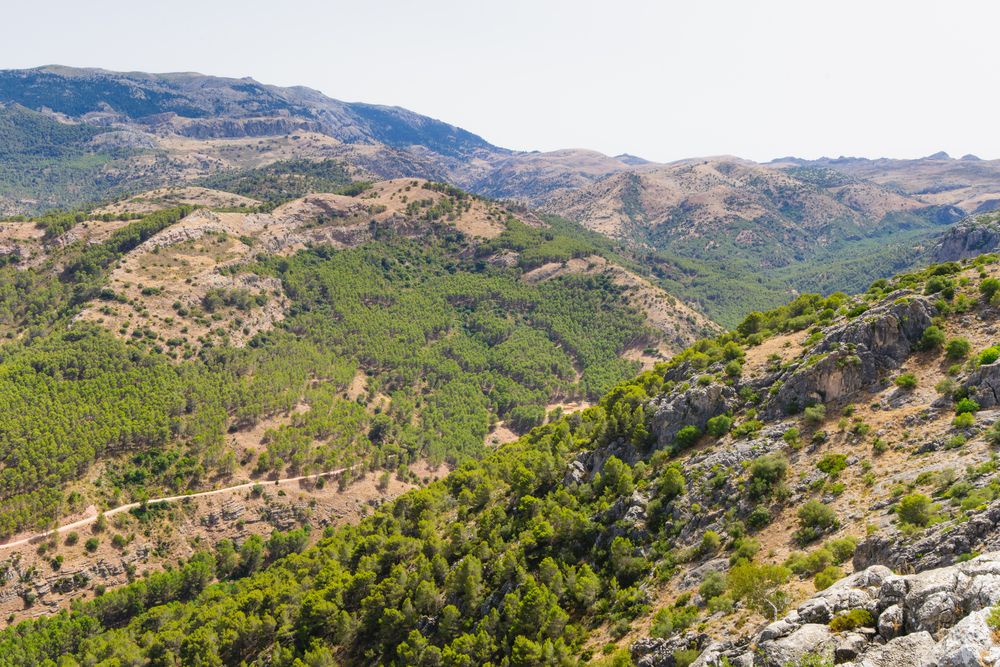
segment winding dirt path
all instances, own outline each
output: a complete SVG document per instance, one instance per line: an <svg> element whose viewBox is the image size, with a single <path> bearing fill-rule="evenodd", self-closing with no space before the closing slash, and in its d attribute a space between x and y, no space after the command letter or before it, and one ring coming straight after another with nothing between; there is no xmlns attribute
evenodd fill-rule
<svg viewBox="0 0 1000 667"><path fill-rule="evenodd" d="M278 486L287 483L293 483L323 477L339 475L344 472L346 468L328 472L264 482L256 481L215 490L176 496L149 499L146 503L165 502L172 502L189 498L196 498L222 494L244 489L249 489L259 484L263 485ZM48 531L14 541L0 544L0 550L12 548L39 541L50 535L52 531ZM100 513L69 524L58 526L59 532L77 529L88 525L96 521ZM103 516L108 517L141 506L140 502L134 502L105 511Z"/></svg>

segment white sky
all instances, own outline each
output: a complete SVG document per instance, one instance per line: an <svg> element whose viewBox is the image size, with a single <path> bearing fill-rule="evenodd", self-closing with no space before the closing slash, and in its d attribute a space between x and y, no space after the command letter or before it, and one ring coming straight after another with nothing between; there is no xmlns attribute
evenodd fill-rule
<svg viewBox="0 0 1000 667"><path fill-rule="evenodd" d="M237 2L178 0L168 3L105 0L34 3L1 0L5 30L0 47L0 68L25 68L53 64L155 72L194 71L285 86L306 85L339 100L396 105L463 127L496 145L519 150L594 149L609 155L628 153L661 162L724 153L760 161L791 155L806 158L847 156L916 158L943 150L956 158L971 152L985 159L1000 158L1000 85L1000 40L996 35L1000 3L970 0L889 2L882 0L832 2L719 0L524 1L485 2L444 0L244 0Z"/></svg>

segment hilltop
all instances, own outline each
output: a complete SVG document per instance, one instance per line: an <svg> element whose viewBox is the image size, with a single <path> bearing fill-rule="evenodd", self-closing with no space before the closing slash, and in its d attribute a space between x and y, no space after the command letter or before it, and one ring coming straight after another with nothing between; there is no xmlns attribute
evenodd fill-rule
<svg viewBox="0 0 1000 667"><path fill-rule="evenodd" d="M591 151L519 152L497 147L461 128L398 107L342 102L305 87L279 88L247 79L229 79L192 73L156 74L52 66L26 70L0 71L0 105L16 105L6 112L19 114L18 123L51 121L65 133L77 128L86 135L89 161L110 164L114 173L126 171L130 186L178 185L196 176L227 169L256 167L293 156L299 158L342 158L374 180L409 177L445 180L482 194L534 203L646 161L632 156L608 157ZM113 189L126 181L124 172L122 178L86 193L78 202L118 193ZM26 192L21 203L28 204L38 193ZM25 113L28 109L41 114L42 119Z"/></svg>

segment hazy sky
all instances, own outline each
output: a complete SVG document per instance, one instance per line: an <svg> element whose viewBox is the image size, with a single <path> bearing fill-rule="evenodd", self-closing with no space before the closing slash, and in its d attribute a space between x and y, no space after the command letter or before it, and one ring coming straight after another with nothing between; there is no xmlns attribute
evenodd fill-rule
<svg viewBox="0 0 1000 667"><path fill-rule="evenodd" d="M659 161L729 153L761 162L784 156L920 157L944 150L955 158L972 152L982 158L1000 158L997 18L1000 2L767 1L529 1L481 2L438 0L407 1L245 0L234 2L179 0L169 3L61 0L38 5L4 2L5 37L0 45L0 69L58 64L156 72L191 71L230 77L251 77L266 84L308 86L340 100L396 105L464 127L499 146L525 151L585 147L611 155L628 153Z"/></svg>

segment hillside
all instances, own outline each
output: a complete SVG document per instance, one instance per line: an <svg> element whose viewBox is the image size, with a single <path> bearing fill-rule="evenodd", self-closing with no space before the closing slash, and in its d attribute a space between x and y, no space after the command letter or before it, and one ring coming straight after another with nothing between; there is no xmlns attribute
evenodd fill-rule
<svg viewBox="0 0 1000 667"><path fill-rule="evenodd" d="M607 175L647 162L634 156L608 157L592 151L570 150L542 154L513 151L497 147L461 128L397 107L342 102L305 87L279 88L247 79L228 79L192 73L156 74L51 66L32 70L0 70L0 105L18 105L18 113L67 132L76 127L93 138L89 159L102 165L101 176L127 171L132 193L160 185L176 186L196 176L222 170L255 168L277 160L339 158L376 180L411 177L445 180L480 194L535 203L591 183ZM79 192L63 179L50 182L45 191L51 198L53 190L61 196L50 201L36 202L42 189L12 191L26 209L8 212L34 212L120 194L122 182L104 182L92 171L81 176L89 187ZM128 149L131 159L114 162L108 151Z"/></svg>
<svg viewBox="0 0 1000 667"><path fill-rule="evenodd" d="M976 554L997 547L1000 507L995 454L998 368L992 323L1000 300L997 259L993 254L965 263L942 264L874 284L862 295L803 296L772 312L752 314L732 333L705 341L604 395L596 406L535 429L520 439L377 508L355 526L327 527L316 546L308 550L310 515L301 515L267 540L219 540L239 519L223 508L211 521L222 529L191 541L190 557L121 589L98 588L85 579L45 574L50 547L7 564L26 605L70 603L76 613L14 628L2 635L4 665L37 664L67 652L81 663L125 658L236 663L268 657L273 663L496 664L726 664L754 652L767 665L837 655L876 660L891 654L916 667L913 646L934 665L955 664L942 657L961 650L993 650L989 632L968 635L968 624L987 624L985 609L1000 599L991 569L997 557ZM157 514L143 519L161 535L185 526L184 504L149 504ZM59 554L80 551L61 539L47 541ZM887 567L908 569L908 577L895 576Z"/></svg>
<svg viewBox="0 0 1000 667"><path fill-rule="evenodd" d="M955 160L943 152L923 158L911 160L882 158L874 160L862 158L842 157L834 159L826 158L810 161L792 157L777 159L766 165L778 169L810 169L833 170L839 173L880 184L928 204L957 206L967 214L982 213L1000 206L1000 194L997 187L997 178L1000 173L1000 160L982 160L973 155L967 155Z"/></svg>
<svg viewBox="0 0 1000 667"><path fill-rule="evenodd" d="M653 256L649 260L661 265L657 273L663 286L694 304L721 323L732 327L752 308L773 308L784 302L791 293L806 291L859 291L872 281L913 266L926 245L948 225L962 218L961 209L948 205L933 205L876 183L827 169L797 167L778 170L734 158L699 159L617 175L544 204L542 209L577 221L585 226ZM725 284L739 283L740 298Z"/></svg>

